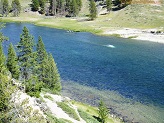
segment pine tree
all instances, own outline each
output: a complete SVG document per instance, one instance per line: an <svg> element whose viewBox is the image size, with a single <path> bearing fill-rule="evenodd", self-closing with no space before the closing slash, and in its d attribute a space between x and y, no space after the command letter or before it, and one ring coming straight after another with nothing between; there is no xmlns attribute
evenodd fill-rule
<svg viewBox="0 0 164 123"><path fill-rule="evenodd" d="M18 79L19 77L19 73L20 73L18 64L17 57L16 53L12 44L10 44L8 50L8 54L7 63L6 64L8 69L11 73L13 78Z"/></svg>
<svg viewBox="0 0 164 123"><path fill-rule="evenodd" d="M8 0L3 0L2 5L2 13L3 17L5 15L6 17L9 13L9 5Z"/></svg>
<svg viewBox="0 0 164 123"><path fill-rule="evenodd" d="M40 7L39 2L38 0L32 0L32 6L31 4L32 8L32 11L38 11L39 9L39 5Z"/></svg>
<svg viewBox="0 0 164 123"><path fill-rule="evenodd" d="M51 77L50 68L50 64L48 59L48 55L47 53L43 60L41 64L40 65L41 70L40 73L42 74L39 74L40 81L42 81L45 85L46 88L49 88L49 86L48 86L50 81L51 81L50 75Z"/></svg>
<svg viewBox="0 0 164 123"><path fill-rule="evenodd" d="M40 7L41 9L40 8L40 13L43 14L45 13L45 5L46 1L44 0L39 0Z"/></svg>
<svg viewBox="0 0 164 123"><path fill-rule="evenodd" d="M38 67L37 74L39 77L39 81L44 83L45 87L50 89L51 90L55 93L61 92L60 91L61 89L60 76L58 72L58 70L55 62L51 54L48 55L45 48L44 44L41 37L39 36L37 45L36 49L37 53L37 57Z"/></svg>
<svg viewBox="0 0 164 123"><path fill-rule="evenodd" d="M45 57L44 58L42 62L42 64L40 64L40 65L42 69L41 72L42 70L41 75L41 79L43 82L45 86L44 87L49 89L54 93L59 93L61 91L61 87L60 76L58 72L58 70L55 62L51 54L50 54Z"/></svg>
<svg viewBox="0 0 164 123"><path fill-rule="evenodd" d="M30 78L26 81L25 85L26 89L25 87L25 92L31 96L34 96L38 98L40 95L41 89L43 86L44 85L42 81L39 81L39 76L38 69L39 71L38 67L39 67L37 60L37 52L33 52L32 54L31 61L32 62L30 62L32 66L31 67L31 73Z"/></svg>
<svg viewBox="0 0 164 123"><path fill-rule="evenodd" d="M39 36L37 45L36 49L37 53L37 62L38 60L39 64L42 63L42 62L44 58L44 56L45 58L47 54L46 51L44 44L42 40L41 36Z"/></svg>
<svg viewBox="0 0 164 123"><path fill-rule="evenodd" d="M9 106L10 102L9 102L11 98L11 94L13 93L13 87L11 86L11 82L9 77L8 76L1 73L0 74L0 122L3 123L8 123L8 119L9 119L7 114L10 107Z"/></svg>
<svg viewBox="0 0 164 123"><path fill-rule="evenodd" d="M33 37L30 35L28 30L25 26L23 29L23 31L21 35L20 40L17 46L18 50L18 59L20 67L21 75L20 77L24 80L28 80L29 79L31 74L33 73L33 69L34 55L33 51L34 43Z"/></svg>
<svg viewBox="0 0 164 123"><path fill-rule="evenodd" d="M78 10L76 0L72 0L71 2L70 9L70 13L69 14L74 17L78 14Z"/></svg>
<svg viewBox="0 0 164 123"><path fill-rule="evenodd" d="M7 104L6 101L7 101L6 97L4 93L4 89L6 88L2 87L5 85L3 84L5 79L7 78L4 76L6 71L5 62L5 56L3 52L2 43L1 41L0 43L0 112L6 109L7 108Z"/></svg>
<svg viewBox="0 0 164 123"><path fill-rule="evenodd" d="M28 29L25 26L21 35L20 42L19 42L17 47L18 49L18 56L20 67L21 73L21 77L24 81L25 79L25 92L29 94L31 96L39 97L40 92L42 87L43 87L43 82L38 80L38 67L37 54L38 53L33 51L34 46L34 42L33 38L29 33Z"/></svg>
<svg viewBox="0 0 164 123"><path fill-rule="evenodd" d="M0 74L0 115L1 113L1 112L5 111L7 109L8 105L8 100L4 91L5 91L6 87L7 86L5 86L7 82L6 81L7 77L5 76L1 73ZM0 122L1 120L1 115L0 117Z"/></svg>
<svg viewBox="0 0 164 123"><path fill-rule="evenodd" d="M12 7L12 11L14 16L19 16L21 10L21 6L19 0L13 0L11 5Z"/></svg>
<svg viewBox="0 0 164 123"><path fill-rule="evenodd" d="M39 36L37 45L36 49L37 55L36 61L37 59L37 66L38 64L37 69L38 67L37 73L40 81L44 82L43 77L43 75L44 77L46 73L44 73L44 63L45 65L49 63L46 62L45 64L45 62L47 58L47 52L46 52L44 44L41 37Z"/></svg>
<svg viewBox="0 0 164 123"><path fill-rule="evenodd" d="M65 10L69 13L71 13L71 0L66 0L66 4L65 7L66 5Z"/></svg>
<svg viewBox="0 0 164 123"><path fill-rule="evenodd" d="M49 6L50 10L50 14L52 15L56 15L56 10L57 4L56 0L50 0L50 8Z"/></svg>
<svg viewBox="0 0 164 123"><path fill-rule="evenodd" d="M90 0L90 4L89 8L90 12L90 19L93 20L97 17L97 11L96 6L94 0Z"/></svg>
<svg viewBox="0 0 164 123"><path fill-rule="evenodd" d="M31 78L25 83L25 88L26 86L25 91L25 92L31 96L34 96L38 98L40 95L41 89L43 86L43 82L40 82L38 79L37 75L35 75L33 74Z"/></svg>
<svg viewBox="0 0 164 123"><path fill-rule="evenodd" d="M4 36L2 32L0 32L0 43L4 41L7 41L8 39L8 38ZM0 31L4 26L4 24L0 24Z"/></svg>
<svg viewBox="0 0 164 123"><path fill-rule="evenodd" d="M64 5L64 0L57 0L57 9L56 7L57 11L57 14L63 14L65 10L63 9L65 8Z"/></svg>
<svg viewBox="0 0 164 123"><path fill-rule="evenodd" d="M111 11L112 7L112 0L106 0L107 10L109 13Z"/></svg>
<svg viewBox="0 0 164 123"><path fill-rule="evenodd" d="M105 123L108 116L108 110L106 106L102 100L101 99L99 103L98 110L99 118L101 119L101 123Z"/></svg>
<svg viewBox="0 0 164 123"><path fill-rule="evenodd" d="M0 73L5 74L6 70L5 61L6 61L4 53L3 54L2 42L0 42Z"/></svg>
<svg viewBox="0 0 164 123"><path fill-rule="evenodd" d="M59 75L57 67L52 55L50 53L48 59L49 59L48 62L49 60L49 65L50 69L49 67L50 78L50 82L48 84L49 88L55 93L57 93L61 91L61 90L60 75Z"/></svg>
<svg viewBox="0 0 164 123"><path fill-rule="evenodd" d="M6 115L6 113L9 108L9 101L11 97L12 92L12 88L10 78L8 74L8 73L5 63L5 56L3 52L2 44L0 41L0 122L8 122L7 119L8 119Z"/></svg>
<svg viewBox="0 0 164 123"><path fill-rule="evenodd" d="M81 9L82 5L82 1L80 0L76 0L76 1L78 8L78 13Z"/></svg>

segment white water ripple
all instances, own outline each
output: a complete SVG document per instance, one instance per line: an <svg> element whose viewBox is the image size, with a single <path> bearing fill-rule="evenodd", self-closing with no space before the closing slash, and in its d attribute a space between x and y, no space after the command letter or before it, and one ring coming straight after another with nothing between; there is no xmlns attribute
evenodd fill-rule
<svg viewBox="0 0 164 123"><path fill-rule="evenodd" d="M110 48L117 48L113 45L107 44L109 45L103 45Z"/></svg>

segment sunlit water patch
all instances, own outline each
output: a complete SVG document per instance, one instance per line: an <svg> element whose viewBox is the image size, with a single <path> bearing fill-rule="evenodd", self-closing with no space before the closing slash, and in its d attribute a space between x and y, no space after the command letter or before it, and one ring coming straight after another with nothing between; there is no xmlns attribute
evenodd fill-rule
<svg viewBox="0 0 164 123"><path fill-rule="evenodd" d="M110 48L117 48L113 45L107 44L109 45L103 45Z"/></svg>

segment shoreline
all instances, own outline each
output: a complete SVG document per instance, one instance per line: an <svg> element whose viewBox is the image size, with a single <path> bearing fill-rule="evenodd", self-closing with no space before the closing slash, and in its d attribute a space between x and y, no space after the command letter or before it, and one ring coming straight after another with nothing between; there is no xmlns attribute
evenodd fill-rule
<svg viewBox="0 0 164 123"><path fill-rule="evenodd" d="M137 40L147 41L159 43L164 43L164 32L160 32L159 34L157 29L142 29L144 30L139 29L127 28L122 28L124 29L112 30L107 30L102 34L111 35L118 35L122 38L127 38Z"/></svg>
<svg viewBox="0 0 164 123"><path fill-rule="evenodd" d="M26 17L24 21L23 18L24 17L5 17L7 18L0 17L0 22L5 23L26 23L33 24L37 26L41 26L46 27L60 29L66 30L70 30L74 32L89 32L96 35L105 36L110 36L124 38L132 39L136 41L138 40L143 41L147 41L164 44L164 32L160 32L156 29L145 29L127 28L119 28L119 29L112 27L106 27L106 29L98 28L89 27L85 27L77 22L77 19L65 18L50 18L47 23L46 21L48 20L44 18L29 18L28 20ZM59 23L50 22L53 20L54 20L60 23L58 24ZM63 22L68 22L68 25L64 25L66 24ZM76 27L73 27L74 26Z"/></svg>
<svg viewBox="0 0 164 123"><path fill-rule="evenodd" d="M123 121L124 122L128 122L147 123L162 122L163 120L163 115L164 111L163 108L161 108L157 106L150 103L151 104L142 104L142 103L137 101L123 96L116 91L108 90L99 90L93 87L82 85L78 83L71 81L66 81L62 80L62 87L63 85L62 94L64 96L66 96L74 100L84 103L94 106L98 106L98 102L101 98L105 102L108 107L110 111L110 116L117 119L117 118Z"/></svg>

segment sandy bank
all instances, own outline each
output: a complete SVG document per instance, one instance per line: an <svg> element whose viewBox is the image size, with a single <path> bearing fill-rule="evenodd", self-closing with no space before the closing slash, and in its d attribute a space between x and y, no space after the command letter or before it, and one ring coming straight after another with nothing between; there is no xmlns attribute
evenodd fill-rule
<svg viewBox="0 0 164 123"><path fill-rule="evenodd" d="M125 38L129 38L138 40L149 41L160 43L164 43L164 34L163 32L157 33L157 29L147 29L143 30L139 29L125 28L121 29L115 30L105 30L103 34L108 35L113 35L117 34L121 36L119 37Z"/></svg>

